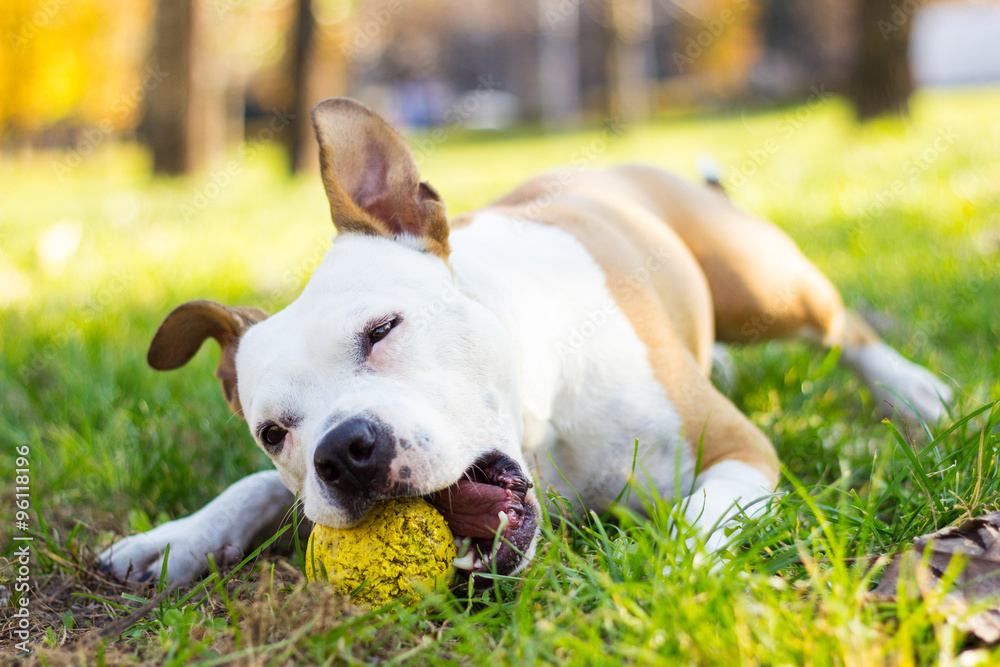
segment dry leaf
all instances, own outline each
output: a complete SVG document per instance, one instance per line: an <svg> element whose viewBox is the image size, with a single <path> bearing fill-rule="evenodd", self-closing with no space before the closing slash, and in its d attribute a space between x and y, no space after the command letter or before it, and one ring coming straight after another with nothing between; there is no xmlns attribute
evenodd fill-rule
<svg viewBox="0 0 1000 667"><path fill-rule="evenodd" d="M915 597L918 592L926 600L937 600L952 622L986 642L993 643L1000 641L1000 512L994 512L915 539L912 547L894 556L874 594L884 599L895 600L900 595ZM939 585L955 556L962 560L955 564L962 569L945 591ZM986 610L969 615L970 608L982 609Z"/></svg>

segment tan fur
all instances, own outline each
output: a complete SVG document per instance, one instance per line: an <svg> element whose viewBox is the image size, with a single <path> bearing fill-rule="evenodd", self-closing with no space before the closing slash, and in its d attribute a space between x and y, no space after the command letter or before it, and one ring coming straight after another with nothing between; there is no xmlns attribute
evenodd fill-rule
<svg viewBox="0 0 1000 667"><path fill-rule="evenodd" d="M834 344L845 346L854 346L858 347L875 344L881 341L879 337L871 327L855 313L851 311L846 311L846 318L843 332Z"/></svg>
<svg viewBox="0 0 1000 667"><path fill-rule="evenodd" d="M488 207L499 214L560 227L579 240L605 272L608 289L646 347L653 371L680 415L687 438L704 471L722 460L736 460L757 468L776 484L778 475L776 454L767 438L714 387L708 379L713 341L747 341L808 334L828 345L873 343L879 339L861 319L844 309L837 291L779 228L740 211L716 192L649 167L631 165L609 170L550 174L537 177ZM421 238L425 250L447 261L449 230L440 197L420 177L407 144L375 114L356 102L336 99L323 102L314 109L313 120L320 143L323 179L338 233L393 237L405 231ZM240 333L267 314L255 309L229 309L211 302L191 302L178 308L165 319L150 348L149 359L153 368L175 368L189 361L206 337L215 337L223 348L217 374L233 412L240 414L233 360ZM471 222L474 212L453 219L450 227L459 228Z"/></svg>
<svg viewBox="0 0 1000 667"><path fill-rule="evenodd" d="M757 468L777 483L777 461L772 445L757 428L709 383L708 376L713 340L745 342L791 336L812 336L827 345L877 341L877 336L856 316L846 311L835 288L784 233L774 225L741 212L718 193L649 167L631 165L605 171L547 174L532 180L488 207L501 214L561 227L578 239L605 271L609 290L647 348L653 370L679 412L695 456L701 443L702 470L724 460L737 460ZM668 257L655 271L642 271L653 251ZM474 214L468 214L452 222L456 227L468 224ZM635 276L649 276L645 283L636 285Z"/></svg>
<svg viewBox="0 0 1000 667"><path fill-rule="evenodd" d="M583 207L571 200L552 203L538 210L531 205L495 207L498 213L558 226L572 233L604 269L609 291L647 349L655 376L678 411L693 456L699 457L699 443L703 470L724 459L741 461L762 471L777 484L777 459L770 443L759 430L710 384L706 370L710 361L699 363L698 356L710 357L711 310L707 284L692 257L674 242L675 236L660 222L658 234L648 230L648 245L636 245L634 239L643 236L640 231L617 223L617 219ZM638 286L628 279L643 267L643 248L668 246L675 252L647 284Z"/></svg>
<svg viewBox="0 0 1000 667"><path fill-rule="evenodd" d="M223 394L233 413L242 417L242 409L238 395L235 362L235 354L240 337L250 326L267 318L268 314L261 309L244 307L227 307L212 301L201 300L188 302L177 307L167 316L156 332L147 353L147 361L152 368L159 370L173 370L186 364L197 352L206 338L213 337L219 343L221 352L215 375L221 380Z"/></svg>

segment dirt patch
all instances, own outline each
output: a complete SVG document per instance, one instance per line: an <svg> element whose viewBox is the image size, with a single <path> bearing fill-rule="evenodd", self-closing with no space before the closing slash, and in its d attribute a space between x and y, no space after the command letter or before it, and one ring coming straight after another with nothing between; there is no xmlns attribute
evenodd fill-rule
<svg viewBox="0 0 1000 667"><path fill-rule="evenodd" d="M157 633L164 625L155 621L162 618L165 611L178 608L196 610L196 624L205 624L231 613L226 604L227 598L239 614L240 624L260 636L267 636L277 628L273 622L264 622L265 618L276 620L287 615L276 608L273 595L263 595L263 591L293 591L306 588L303 574L283 557L261 558L226 584L225 591L209 595L200 589L183 606L177 603L200 586L199 582L158 592L155 585L122 584L94 567L94 554L85 548L71 558L42 549L37 552L42 563L51 564L49 573L32 575L29 626L31 654L21 655L16 646L20 640L11 633L20 623L12 614L17 608L10 599L0 606L0 660L4 665L69 664L80 665L93 664L99 655L107 664L134 664L136 660L158 660ZM0 558L0 586L6 587L8 598L13 598L13 564ZM213 649L223 650L232 645L230 633L224 631L212 640ZM147 604L122 595L145 599Z"/></svg>

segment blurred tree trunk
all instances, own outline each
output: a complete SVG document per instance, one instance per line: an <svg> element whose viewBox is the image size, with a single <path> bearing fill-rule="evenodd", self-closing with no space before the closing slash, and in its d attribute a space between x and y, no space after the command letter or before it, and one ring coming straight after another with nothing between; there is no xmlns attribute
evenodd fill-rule
<svg viewBox="0 0 1000 667"><path fill-rule="evenodd" d="M580 52L579 35L580 21L579 4L575 2L564 2L560 0L538 0L538 12L540 41L539 46L538 81L541 118L546 126L573 125L579 123L581 106L580 81Z"/></svg>
<svg viewBox="0 0 1000 667"><path fill-rule="evenodd" d="M312 0L295 0L295 16L291 29L292 46L286 70L292 85L291 106L288 110L289 122L286 135L290 168L293 172L317 171L319 167L318 147L313 135L310 113L313 106L326 98L344 94L347 89L348 59L352 51L348 46L348 20L334 25L317 23Z"/></svg>
<svg viewBox="0 0 1000 667"><path fill-rule="evenodd" d="M159 0L157 7L153 53L153 62L165 72L164 80L149 92L145 122L148 133L148 142L152 151L154 171L158 173L179 174L188 171L189 155L188 137L189 109L189 96L191 92L191 74L194 0Z"/></svg>
<svg viewBox="0 0 1000 667"><path fill-rule="evenodd" d="M145 126L153 156L154 172L176 174L188 173L204 167L224 150L226 135L226 92L224 71L204 44L207 17L200 14L198 0L158 0L153 55L154 65L164 73L163 80L149 89Z"/></svg>
<svg viewBox="0 0 1000 667"><path fill-rule="evenodd" d="M849 88L849 95L855 107L857 117L862 120L889 113L909 114L908 100L913 88L908 57L909 40L913 14L906 3L898 4L898 0L859 0L857 10L858 48L854 72Z"/></svg>
<svg viewBox="0 0 1000 667"><path fill-rule="evenodd" d="M643 118L652 111L652 91L650 71L650 51L652 30L652 9L650 0L605 0L606 51L606 68L608 84L607 112L609 116L625 120Z"/></svg>
<svg viewBox="0 0 1000 667"><path fill-rule="evenodd" d="M290 120L288 145L290 166L293 173L313 168L313 135L310 117L310 109L317 100L313 100L310 93L316 37L316 21L313 13L311 0L295 0L295 16L292 28L293 38L293 46L290 67L291 82L294 88L292 113L294 117Z"/></svg>

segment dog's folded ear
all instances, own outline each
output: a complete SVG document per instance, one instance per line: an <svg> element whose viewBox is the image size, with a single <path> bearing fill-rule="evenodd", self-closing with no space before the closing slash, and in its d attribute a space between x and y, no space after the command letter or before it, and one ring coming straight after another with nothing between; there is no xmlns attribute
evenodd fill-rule
<svg viewBox="0 0 1000 667"><path fill-rule="evenodd" d="M313 109L311 115L320 150L321 175L330 204L333 221L339 233L358 233L396 238L404 234L418 238L424 250L447 259L449 226L445 206L437 192L427 182L421 182L418 166L406 142L387 122L361 103L347 98L331 98L318 103Z"/></svg>
<svg viewBox="0 0 1000 667"><path fill-rule="evenodd" d="M154 336L147 354L147 361L152 368L159 370L172 370L185 365L197 352L208 337L216 338L220 346L221 356L215 374L220 379L224 396L234 414L243 416L238 394L235 361L237 345L241 336L250 326L267 318L268 314L261 309L242 307L227 307L212 301L200 300L185 303L177 307L166 317Z"/></svg>

